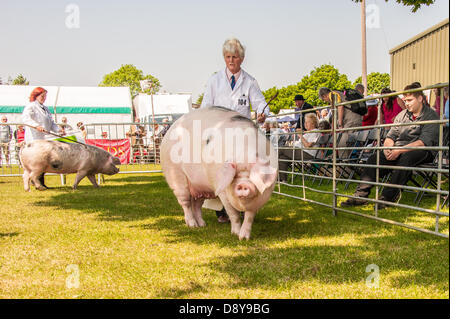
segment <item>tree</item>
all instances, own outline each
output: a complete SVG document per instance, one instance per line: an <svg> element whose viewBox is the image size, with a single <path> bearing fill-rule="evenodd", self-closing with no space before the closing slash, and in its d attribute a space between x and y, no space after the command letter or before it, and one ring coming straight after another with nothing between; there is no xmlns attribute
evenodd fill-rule
<svg viewBox="0 0 450 319"><path fill-rule="evenodd" d="M373 72L368 75L367 80L367 93L370 94L376 93L380 93L382 89L390 86L390 74L386 73ZM353 84L354 87L357 83L361 83L361 77L358 77Z"/></svg>
<svg viewBox="0 0 450 319"><path fill-rule="evenodd" d="M428 6L434 3L436 1L434 0L396 0L397 3L402 4L405 6L408 6L412 7L411 11L415 13L418 9L420 9L422 5L424 5ZM359 3L363 1L361 0L351 0L353 1L357 3ZM385 0L385 2L388 2L390 0Z"/></svg>
<svg viewBox="0 0 450 319"><path fill-rule="evenodd" d="M29 85L29 81L21 74L20 74L13 80L12 81L12 85Z"/></svg>
<svg viewBox="0 0 450 319"><path fill-rule="evenodd" d="M201 105L204 95L204 93L202 93L197 99L195 103L199 105Z"/></svg>
<svg viewBox="0 0 450 319"><path fill-rule="evenodd" d="M161 86L159 80L151 75L144 75L142 70L137 69L134 65L129 64L123 65L117 70L105 75L102 82L98 86L117 87L129 86L131 93L133 97L139 93L154 93L158 92ZM153 85L151 89L144 91L140 88L140 80L147 80L147 79L152 81Z"/></svg>
<svg viewBox="0 0 450 319"><path fill-rule="evenodd" d="M298 94L302 94L307 102L315 106L322 105L327 105L319 99L318 94L319 87L327 87L332 90L341 90L351 87L351 83L345 74L341 74L333 65L325 64L315 68L309 75L303 77L300 82L297 83L278 90L278 97L271 103L270 107L271 111L277 114L280 109L287 108L294 105L294 97ZM274 87L262 92L267 101L274 95L278 88Z"/></svg>

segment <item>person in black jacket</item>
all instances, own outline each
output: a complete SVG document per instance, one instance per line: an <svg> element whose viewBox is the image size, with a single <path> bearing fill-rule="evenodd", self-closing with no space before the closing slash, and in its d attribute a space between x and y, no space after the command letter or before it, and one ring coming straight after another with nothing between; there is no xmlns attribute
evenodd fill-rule
<svg viewBox="0 0 450 319"><path fill-rule="evenodd" d="M304 98L303 95L296 95L294 99L295 105L296 105L295 110L296 111L306 110L309 109L313 109L313 106L307 103ZM305 129L304 125L305 119L305 115L308 113L314 113L314 111L308 111L310 112L306 112L295 114L295 118L297 122L296 127L298 129L303 128L304 131Z"/></svg>
<svg viewBox="0 0 450 319"><path fill-rule="evenodd" d="M406 108L397 115L394 120L394 124L412 124L407 126L401 125L391 127L384 142L384 147L399 147L403 146L406 148L388 149L384 149L379 155L379 164L382 165L408 167L415 167L423 163L433 162L435 151L421 149L421 147L428 146L436 146L439 139L439 124L430 124L414 125L415 122L422 121L429 121L438 120L439 118L434 110L430 108L422 91L415 92L404 94L403 98ZM366 199L369 195L374 184L365 184L364 182L376 182L376 168L372 166L377 163L377 154L375 153L367 161L368 166L363 171L360 178L362 182L358 186L354 194L357 198L350 198L341 203L341 207L357 206L369 203ZM397 169L379 169L379 177L380 179L391 171L392 173L390 184L401 185L406 185L412 174L412 170ZM384 187L381 195L380 200L391 202L399 201L401 188L393 187ZM405 87L405 91L420 88L420 84L414 83ZM378 209L386 208L386 204L379 204Z"/></svg>

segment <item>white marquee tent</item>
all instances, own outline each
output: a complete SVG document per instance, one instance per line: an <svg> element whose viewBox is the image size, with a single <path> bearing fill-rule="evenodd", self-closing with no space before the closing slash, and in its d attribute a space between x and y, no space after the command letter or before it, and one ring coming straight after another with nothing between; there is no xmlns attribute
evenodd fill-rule
<svg viewBox="0 0 450 319"><path fill-rule="evenodd" d="M187 93L182 93L178 94L154 94L153 96L145 94L139 94L134 98L133 103L137 117L143 122L152 122L152 97L153 99L153 108L156 121L160 121L162 118L167 117L171 120L175 120L182 115L191 111L192 109L192 95Z"/></svg>
<svg viewBox="0 0 450 319"><path fill-rule="evenodd" d="M58 124L63 116L67 117L69 123L74 129L79 121L85 124L100 123L128 123L132 122L132 104L130 91L128 87L73 87L41 86L48 91L46 102L44 103L54 115ZM0 85L0 115L6 115L9 123L22 123L21 115L26 104L28 103L30 94L36 86L24 86ZM110 129L115 134L110 134L110 138L123 138L122 134ZM101 135L96 132L96 137Z"/></svg>

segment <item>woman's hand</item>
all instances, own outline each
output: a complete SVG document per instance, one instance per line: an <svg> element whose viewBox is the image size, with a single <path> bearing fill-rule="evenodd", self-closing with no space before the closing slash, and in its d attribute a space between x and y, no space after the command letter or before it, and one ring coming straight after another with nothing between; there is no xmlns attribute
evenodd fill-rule
<svg viewBox="0 0 450 319"><path fill-rule="evenodd" d="M262 114L258 114L257 117L257 121L260 123L264 123L266 118L266 117L265 113L260 113Z"/></svg>
<svg viewBox="0 0 450 319"><path fill-rule="evenodd" d="M46 131L44 127L42 126L37 126L36 129L40 132L45 132Z"/></svg>

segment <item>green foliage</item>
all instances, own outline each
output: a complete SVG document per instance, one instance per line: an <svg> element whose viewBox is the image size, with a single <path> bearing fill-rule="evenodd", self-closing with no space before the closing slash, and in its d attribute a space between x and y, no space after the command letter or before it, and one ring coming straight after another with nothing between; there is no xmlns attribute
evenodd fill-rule
<svg viewBox="0 0 450 319"><path fill-rule="evenodd" d="M131 94L133 97L139 93L154 93L158 92L161 86L159 80L151 75L144 75L142 70L137 69L134 65L129 64L123 65L117 70L105 75L102 82L98 86L117 87L126 86L130 87ZM141 89L140 84L140 80L147 80L147 79L152 81L153 87L145 92Z"/></svg>
<svg viewBox="0 0 450 319"><path fill-rule="evenodd" d="M307 102L314 106L323 105L327 105L319 99L318 94L319 87L327 87L332 90L341 90L350 87L351 83L345 74L341 74L333 65L325 64L315 68L309 75L303 77L300 82L297 83L278 90L279 93L277 98L271 103L270 107L271 111L278 115L280 109L292 107L294 104L294 97L298 94L302 94ZM274 87L262 92L267 101L274 95L278 88Z"/></svg>
<svg viewBox="0 0 450 319"><path fill-rule="evenodd" d="M29 85L29 81L21 74L20 74L13 80L12 81L12 85Z"/></svg>
<svg viewBox="0 0 450 319"><path fill-rule="evenodd" d="M373 73L368 74L367 79L367 94L380 93L382 89L390 86L390 75L387 73L371 72ZM362 83L362 78L358 77L353 84L355 87L358 83Z"/></svg>
<svg viewBox="0 0 450 319"><path fill-rule="evenodd" d="M199 105L201 105L204 95L204 93L202 93L197 99L195 103Z"/></svg>
<svg viewBox="0 0 450 319"><path fill-rule="evenodd" d="M411 9L412 13L413 12L419 11L417 10L421 8L422 4L423 5L429 6L435 2L435 0L396 0L397 3L402 4L405 6L413 7ZM363 0L351 0L358 3L362 1ZM385 0L385 2L388 2L390 0Z"/></svg>

